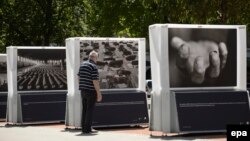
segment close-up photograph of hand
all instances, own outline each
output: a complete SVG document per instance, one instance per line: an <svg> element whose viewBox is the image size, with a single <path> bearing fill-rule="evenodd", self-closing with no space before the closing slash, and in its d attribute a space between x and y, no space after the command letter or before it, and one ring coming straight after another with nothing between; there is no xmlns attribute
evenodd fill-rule
<svg viewBox="0 0 250 141"><path fill-rule="evenodd" d="M168 45L169 65L169 69L170 87L174 88L189 87L208 87L231 86L235 86L236 82L237 64L236 65L237 55L237 50L236 31L233 29L219 29L201 28L197 29L189 28L170 28L168 32Z"/></svg>
<svg viewBox="0 0 250 141"><path fill-rule="evenodd" d="M186 41L179 37L175 36L171 39L171 47L177 52L175 57L176 59L176 65L178 69L180 69L183 74L186 75L190 76L191 82L196 83L194 84L199 84L203 83L206 79L207 78L218 78L227 63L227 58L228 54L227 45L223 42L216 43L216 42L208 40L190 41Z"/></svg>

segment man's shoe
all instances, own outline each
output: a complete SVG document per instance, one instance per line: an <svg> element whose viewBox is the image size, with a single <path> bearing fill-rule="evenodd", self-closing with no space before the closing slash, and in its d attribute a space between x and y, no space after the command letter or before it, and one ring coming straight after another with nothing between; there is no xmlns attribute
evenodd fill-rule
<svg viewBox="0 0 250 141"><path fill-rule="evenodd" d="M90 131L82 131L81 135L82 134L90 134L92 132Z"/></svg>
<svg viewBox="0 0 250 141"><path fill-rule="evenodd" d="M92 132L81 132L81 134L84 134L82 135L86 134L90 134Z"/></svg>

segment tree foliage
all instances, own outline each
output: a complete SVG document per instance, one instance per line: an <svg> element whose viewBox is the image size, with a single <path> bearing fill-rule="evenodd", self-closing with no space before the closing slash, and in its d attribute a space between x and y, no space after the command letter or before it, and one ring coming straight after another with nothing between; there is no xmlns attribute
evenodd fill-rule
<svg viewBox="0 0 250 141"><path fill-rule="evenodd" d="M78 36L111 37L148 37L148 26L155 23L175 23L198 24L243 24L249 27L250 19L250 1L248 0L233 1L225 0L121 0L123 1L115 0L24 0L20 1L14 0L0 0L0 52L5 52L5 47L10 45L37 46L60 45L64 45L65 39L69 37Z"/></svg>
<svg viewBox="0 0 250 141"><path fill-rule="evenodd" d="M84 23L81 15L84 13L81 7L85 4L80 0L24 0L20 1L10 0L1 0L0 13L1 24L0 37L0 42L1 48L11 45L38 46L47 46L51 44L62 45L64 44L64 38L79 35L83 35L84 27Z"/></svg>

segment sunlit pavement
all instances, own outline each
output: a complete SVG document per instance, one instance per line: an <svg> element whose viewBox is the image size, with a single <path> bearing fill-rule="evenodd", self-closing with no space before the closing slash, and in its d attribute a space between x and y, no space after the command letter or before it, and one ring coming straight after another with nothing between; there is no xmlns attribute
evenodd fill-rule
<svg viewBox="0 0 250 141"><path fill-rule="evenodd" d="M126 127L104 128L99 128L97 133L87 135L85 134L81 134L81 130L73 128L68 128L63 124L54 124L32 125L21 125L15 126L11 125L7 126L5 122L0 122L0 140L3 141L45 141L43 140L50 141L67 141L71 140L75 141L82 140L100 141L129 141L127 140L136 141L161 140L172 140L176 141L181 140L189 140L187 141L193 140L197 141L201 140L201 141L205 140L214 141L226 141L226 135L221 133L201 134L164 134L160 132L155 132L157 131L151 132L149 131L148 127Z"/></svg>

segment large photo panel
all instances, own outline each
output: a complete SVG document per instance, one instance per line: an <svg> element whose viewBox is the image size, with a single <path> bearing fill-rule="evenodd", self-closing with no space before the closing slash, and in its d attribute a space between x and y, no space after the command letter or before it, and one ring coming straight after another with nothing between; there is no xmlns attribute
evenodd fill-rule
<svg viewBox="0 0 250 141"><path fill-rule="evenodd" d="M249 90L250 86L250 48L248 48L247 51L247 87Z"/></svg>
<svg viewBox="0 0 250 141"><path fill-rule="evenodd" d="M66 66L66 56L65 49L18 49L17 54L18 54L17 61L17 85L18 91L33 91L54 90L66 90L67 88Z"/></svg>
<svg viewBox="0 0 250 141"><path fill-rule="evenodd" d="M97 63L99 74L100 85L101 89L131 89L138 88L138 41L134 40L103 40L99 39L101 40L81 40L80 43L80 59L81 63L84 61L88 60L88 56L91 51L93 50L97 51L99 55Z"/></svg>
<svg viewBox="0 0 250 141"><path fill-rule="evenodd" d="M6 55L0 54L0 92L6 92L8 91L7 80L7 66Z"/></svg>
<svg viewBox="0 0 250 141"><path fill-rule="evenodd" d="M169 66L170 88L191 87L231 87L237 85L237 30L232 28L228 29L222 28L176 28L168 28L169 52Z"/></svg>

